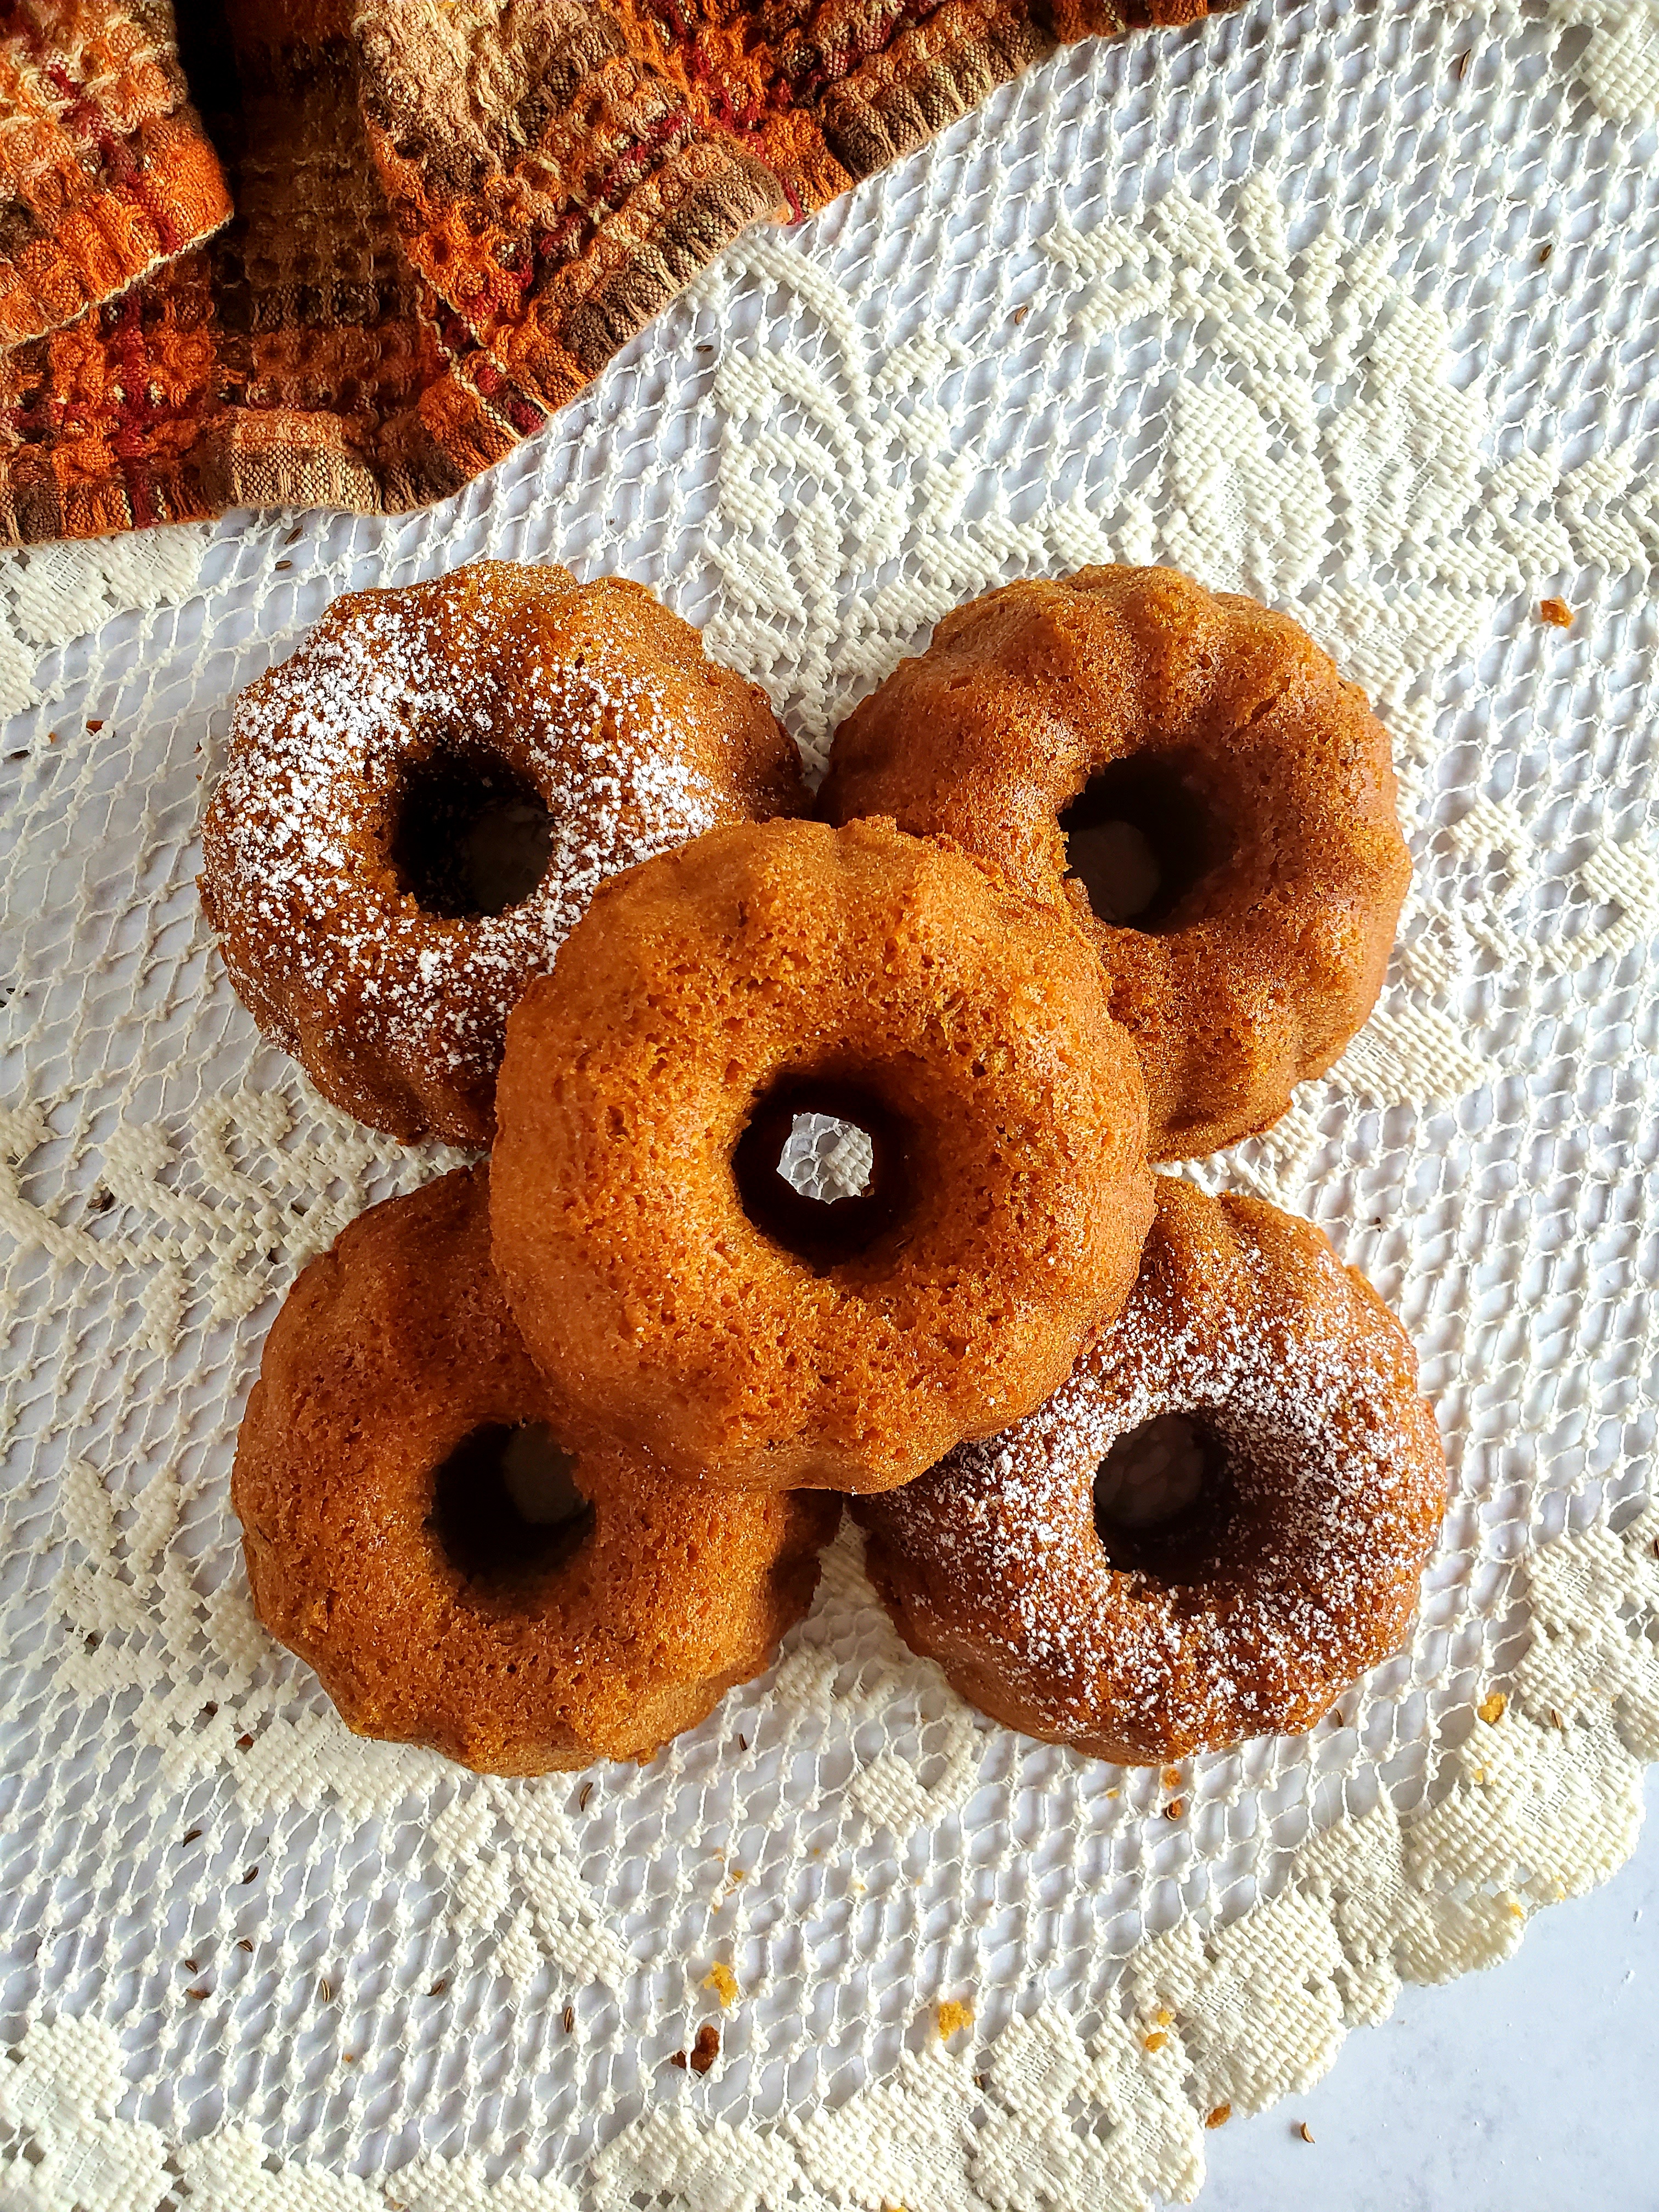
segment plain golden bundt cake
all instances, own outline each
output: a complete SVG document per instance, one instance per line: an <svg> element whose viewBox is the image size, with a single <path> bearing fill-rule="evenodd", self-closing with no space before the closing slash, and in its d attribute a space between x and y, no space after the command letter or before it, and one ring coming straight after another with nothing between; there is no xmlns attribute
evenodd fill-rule
<svg viewBox="0 0 1659 2212"><path fill-rule="evenodd" d="M545 969L597 889L610 876L715 825L804 810L799 760L759 689L708 659L697 633L636 584L611 577L580 586L565 570L485 561L426 584L341 596L293 657L249 687L237 701L228 760L204 822L202 896L237 993L264 1029L294 1052L329 1099L364 1121L408 1140L429 1131L463 1145L486 1146L493 1134L493 1096L506 1017L528 978Z"/></svg>
<svg viewBox="0 0 1659 2212"><path fill-rule="evenodd" d="M1065 1376L1085 1338L1128 1294L1151 1211L1142 1080L1087 940L1051 907L1016 894L957 851L866 821L844 830L781 821L714 832L609 884L508 1021L491 1187L495 1261L526 1340L570 1425L612 1436L686 1479L872 1491L909 1480L963 1437L985 1434L1034 1407ZM813 1116L862 1146L864 1171L838 1198L804 1195L779 1169L792 1136Z"/></svg>
<svg viewBox="0 0 1659 2212"><path fill-rule="evenodd" d="M461 1170L367 1212L300 1275L272 1326L239 1437L232 1486L256 1608L270 1631L314 1668L349 1727L367 1735L417 1742L489 1773L530 1774L609 1758L643 1759L769 1663L781 1634L806 1611L817 1579L819 1549L835 1532L839 1499L685 1487L637 1468L617 1450L563 1451L544 1390L489 1267L487 1170Z"/></svg>
<svg viewBox="0 0 1659 2212"><path fill-rule="evenodd" d="M1397 1322L1317 1229L1263 1202L1160 1177L1155 1220L1133 1297L1049 1402L996 1437L962 1447L903 1491L857 1503L872 1581L908 1643L939 1662L963 1695L1007 1725L1115 1760L1151 1763L1312 1724L1356 1677L1404 1642L1444 1510L1447 1468L1433 1413L1417 1389L1415 1354ZM1153 1449L1165 1462L1156 1484L1135 1480Z"/></svg>
<svg viewBox="0 0 1659 2212"><path fill-rule="evenodd" d="M1005 586L945 617L925 653L903 662L836 732L819 810L833 823L881 815L915 834L945 834L1002 869L1017 891L1070 904L1090 931L1110 982L1112 1014L1134 1038L1146 1076L1154 1159L1200 1156L1269 1126L1284 1113L1295 1085L1328 1068L1370 1012L1382 980L1409 876L1388 736L1360 693L1295 623L1243 596L1212 593L1172 569L1109 567Z"/></svg>

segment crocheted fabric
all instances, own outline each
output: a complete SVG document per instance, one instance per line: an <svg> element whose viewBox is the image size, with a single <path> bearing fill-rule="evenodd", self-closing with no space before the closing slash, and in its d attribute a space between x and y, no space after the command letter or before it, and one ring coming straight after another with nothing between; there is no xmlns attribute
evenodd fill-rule
<svg viewBox="0 0 1659 2212"><path fill-rule="evenodd" d="M164 0L0 0L0 544L34 543L273 504L400 511L453 493L567 402L747 225L799 217L940 131L1059 41L1201 16L1197 0L180 0L177 42Z"/></svg>

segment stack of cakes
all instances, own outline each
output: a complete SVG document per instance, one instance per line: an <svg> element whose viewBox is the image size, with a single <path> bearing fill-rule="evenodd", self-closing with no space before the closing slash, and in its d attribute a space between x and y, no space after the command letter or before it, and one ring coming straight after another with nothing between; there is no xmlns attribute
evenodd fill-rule
<svg viewBox="0 0 1659 2212"><path fill-rule="evenodd" d="M256 1605L270 1628L314 1667L349 1725L510 1774L649 1754L767 1662L812 1597L819 1554L852 1494L875 1585L902 1633L986 1711L1032 1733L1121 1760L1157 1760L1310 1722L1404 1635L1444 1503L1444 1460L1403 1333L1317 1231L1267 1206L1152 1172L1269 1126L1364 1022L1381 983L1408 874L1386 737L1362 697L1286 618L1155 568L1012 585L959 611L843 725L816 810L766 700L638 586L489 563L414 589L342 599L297 655L245 693L204 836L204 897L240 994L331 1098L383 1130L493 1146L489 1160L371 1210L301 1275L271 1329L233 1477Z"/></svg>

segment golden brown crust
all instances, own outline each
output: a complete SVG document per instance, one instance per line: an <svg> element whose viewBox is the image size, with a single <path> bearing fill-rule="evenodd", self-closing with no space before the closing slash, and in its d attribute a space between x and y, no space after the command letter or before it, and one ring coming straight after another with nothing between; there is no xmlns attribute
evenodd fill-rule
<svg viewBox="0 0 1659 2212"><path fill-rule="evenodd" d="M839 1501L685 1489L642 1473L617 1451L581 1455L575 1478L595 1510L592 1532L570 1559L540 1575L502 1582L462 1572L434 1531L434 1470L478 1427L549 1420L550 1408L489 1267L486 1169L455 1172L364 1214L301 1274L272 1327L239 1439L232 1488L257 1610L270 1631L314 1668L349 1726L364 1735L426 1744L481 1771L526 1775L608 1758L646 1759L674 1733L703 1718L726 1689L765 1668L782 1632L805 1612L817 1582L818 1549L834 1534Z"/></svg>
<svg viewBox="0 0 1659 2212"><path fill-rule="evenodd" d="M292 1050L327 1097L359 1118L406 1140L431 1131L462 1145L486 1146L493 1136L493 1096L506 1017L529 976L544 970L601 881L715 824L802 811L806 801L798 756L759 689L708 659L699 635L636 584L612 577L580 586L564 569L485 562L417 586L343 595L294 656L251 686L238 701L229 757L204 823L202 896L237 992L263 1028ZM392 858L406 776L440 753L470 775L510 775L548 809L551 854L537 889L497 915L431 911Z"/></svg>
<svg viewBox="0 0 1659 2212"><path fill-rule="evenodd" d="M1444 1510L1445 1462L1432 1412L1416 1389L1416 1358L1401 1328L1363 1279L1342 1265L1320 1231L1262 1202L1159 1177L1157 1216L1131 1302L1047 1406L996 1438L961 1449L901 1492L858 1504L872 1581L908 1643L940 1662L961 1693L1006 1725L1116 1761L1145 1764L1311 1725L1352 1680L1403 1642ZM1115 1442L1170 1413L1194 1416L1225 1459L1182 1522L1141 1532L1115 1566L1095 1521L1094 1477Z"/></svg>
<svg viewBox="0 0 1659 2212"><path fill-rule="evenodd" d="M1410 872L1387 735L1361 695L1294 623L1245 597L1212 593L1171 569L1108 567L1006 586L946 616L926 654L902 663L837 731L819 811L833 823L882 814L916 834L945 834L997 863L1020 892L1073 905L1092 934L1111 980L1112 1012L1134 1036L1147 1078L1154 1159L1198 1157L1271 1125L1286 1109L1293 1085L1328 1068L1368 1015L1380 989ZM1212 864L1157 927L1115 927L1096 919L1068 867L1060 817L1109 763L1158 758L1208 819Z"/></svg>
<svg viewBox="0 0 1659 2212"><path fill-rule="evenodd" d="M870 822L838 833L817 823L781 823L715 832L610 884L509 1022L492 1196L495 1261L525 1334L569 1422L614 1436L688 1478L869 1491L908 1480L953 1444L1033 1406L1065 1376L1085 1336L1127 1295L1151 1209L1141 1082L1129 1044L1109 1018L1097 962L1079 934L957 853ZM744 1208L732 1162L757 1105L801 1083L860 1086L898 1126L897 1215L863 1250L817 1265L758 1229Z"/></svg>

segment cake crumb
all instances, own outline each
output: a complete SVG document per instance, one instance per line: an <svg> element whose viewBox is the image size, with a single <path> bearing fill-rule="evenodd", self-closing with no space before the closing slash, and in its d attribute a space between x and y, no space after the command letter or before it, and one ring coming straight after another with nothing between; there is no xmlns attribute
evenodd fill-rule
<svg viewBox="0 0 1659 2212"><path fill-rule="evenodd" d="M1565 629L1571 626L1573 620L1572 611L1565 601L1558 597L1543 599L1540 605L1540 617L1547 624Z"/></svg>
<svg viewBox="0 0 1659 2212"><path fill-rule="evenodd" d="M957 2000L947 2000L938 2004L936 2019L936 2031L941 2040L947 2040L960 2031L972 2025L975 2016L974 2009L970 2003Z"/></svg>
<svg viewBox="0 0 1659 2212"><path fill-rule="evenodd" d="M1224 2102L1212 2108L1206 2117L1204 2124L1207 2130L1217 2129L1227 2123L1231 2117L1231 2102Z"/></svg>
<svg viewBox="0 0 1659 2212"><path fill-rule="evenodd" d="M1162 1778L1166 1786L1174 1787L1179 1784L1181 1778L1180 1768L1175 1765L1165 1765L1162 1770Z"/></svg>
<svg viewBox="0 0 1659 2212"><path fill-rule="evenodd" d="M1160 2031L1148 2034L1144 2039L1144 2048L1150 2052L1155 2052L1165 2047L1169 2040L1168 2036Z"/></svg>
<svg viewBox="0 0 1659 2212"><path fill-rule="evenodd" d="M689 2069L701 2076L708 2074L720 2052L720 2042L719 2031L710 2024L705 2024L699 2028L690 2054L684 2049L672 2054L668 2063L680 2071Z"/></svg>
<svg viewBox="0 0 1659 2212"><path fill-rule="evenodd" d="M1502 1692L1493 1692L1480 1702L1477 1709L1480 1719L1489 1724L1496 1724L1503 1717L1507 1708L1507 1698Z"/></svg>
<svg viewBox="0 0 1659 2212"><path fill-rule="evenodd" d="M1170 1801L1164 1808L1164 1817L1173 1821L1182 1817L1184 1810L1184 1801L1181 1798L1177 1797Z"/></svg>
<svg viewBox="0 0 1659 2212"><path fill-rule="evenodd" d="M738 1984L731 1968L723 1962L716 1962L704 1978L702 1987L716 1990L723 2008L730 2008L738 1995Z"/></svg>

